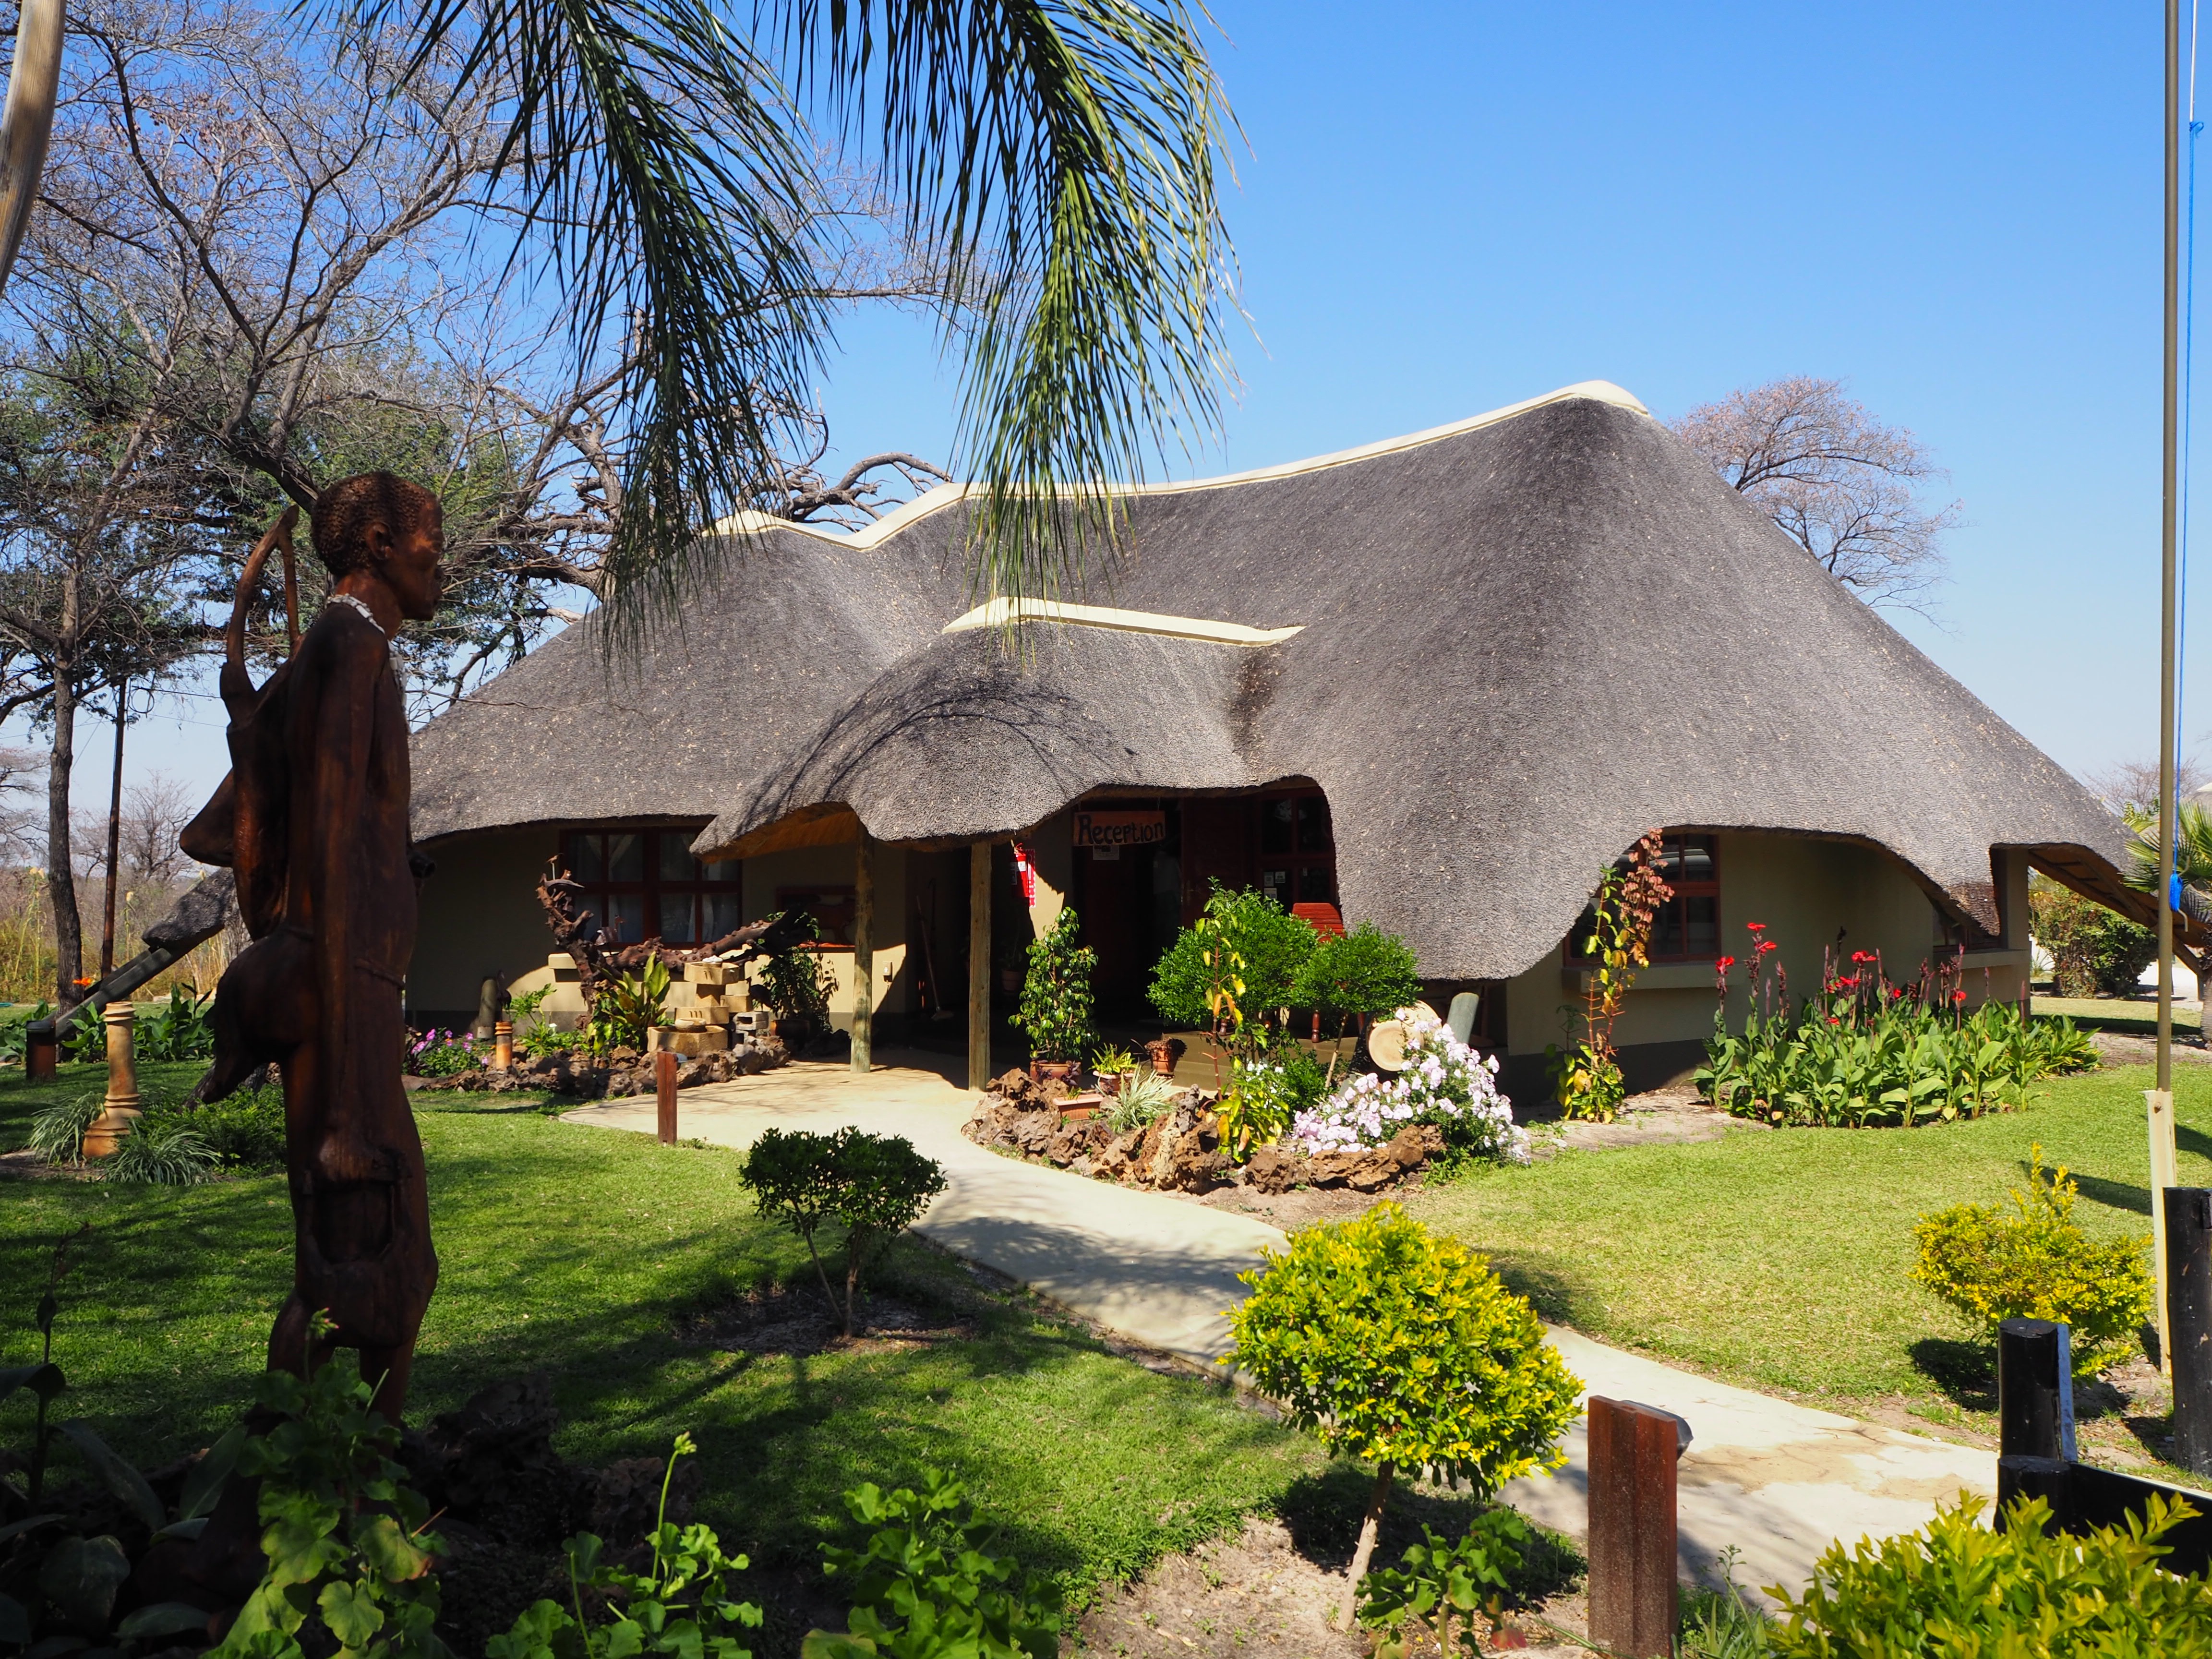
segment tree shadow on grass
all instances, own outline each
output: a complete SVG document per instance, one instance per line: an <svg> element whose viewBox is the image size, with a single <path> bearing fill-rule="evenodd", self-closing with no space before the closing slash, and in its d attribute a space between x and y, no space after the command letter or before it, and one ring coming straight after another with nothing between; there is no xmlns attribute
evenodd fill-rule
<svg viewBox="0 0 2212 1659"><path fill-rule="evenodd" d="M1985 1340L1929 1337L1913 1342L1910 1352L1915 1367L1929 1378L1952 1402L1965 1410L1980 1413L1995 1412L1997 1403L1995 1346Z"/></svg>
<svg viewBox="0 0 2212 1659"><path fill-rule="evenodd" d="M1587 1331L1602 1325L1605 1307L1595 1291L1557 1262L1542 1258L1526 1256L1508 1251L1492 1255L1491 1265L1509 1289L1528 1300L1545 1321Z"/></svg>
<svg viewBox="0 0 2212 1659"><path fill-rule="evenodd" d="M2073 1178L2081 1196L2112 1209L2146 1217L2152 1213L2148 1188L2074 1173Z"/></svg>

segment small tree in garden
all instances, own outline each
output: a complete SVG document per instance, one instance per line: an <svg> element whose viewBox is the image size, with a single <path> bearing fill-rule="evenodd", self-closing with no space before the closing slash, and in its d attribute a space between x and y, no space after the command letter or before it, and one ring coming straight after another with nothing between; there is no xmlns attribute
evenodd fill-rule
<svg viewBox="0 0 2212 1659"><path fill-rule="evenodd" d="M2051 957L2055 992L2060 996L2081 998L2125 994L2134 988L2143 969L2156 958L2156 940L2154 933L2102 906L2040 876L2032 878L2029 898L2031 931L2035 941Z"/></svg>
<svg viewBox="0 0 2212 1659"><path fill-rule="evenodd" d="M1654 921L1674 891L1657 869L1664 849L1662 832L1655 828L1642 836L1620 865L1605 873L1594 896L1582 948L1596 966L1584 979L1582 1041L1571 1050L1547 1049L1556 1097L1566 1117L1611 1121L1625 1096L1625 1084L1611 1034L1638 971L1649 965L1648 949Z"/></svg>
<svg viewBox="0 0 2212 1659"><path fill-rule="evenodd" d="M1340 1607L1347 1629L1395 1473L1401 1468L1467 1480L1486 1499L1512 1478L1565 1462L1558 1441L1577 1413L1580 1384L1548 1344L1531 1305L1507 1290L1483 1259L1456 1241L1434 1235L1394 1204L1382 1204L1354 1221L1316 1225L1292 1235L1287 1252L1264 1251L1265 1267L1242 1277L1253 1294L1231 1313L1237 1364L1332 1452L1375 1463L1377 1474Z"/></svg>
<svg viewBox="0 0 2212 1659"><path fill-rule="evenodd" d="M1079 926L1075 909L1064 907L1052 928L1031 941L1027 952L1027 969L1020 1004L1011 1022L1028 1036L1034 1060L1053 1061L1078 1060L1094 1043L1092 977L1097 967L1096 951L1077 945Z"/></svg>
<svg viewBox="0 0 2212 1659"><path fill-rule="evenodd" d="M826 1298L841 1317L846 1335L853 1335L862 1275L888 1242L911 1224L945 1185L941 1165L921 1153L903 1137L882 1137L848 1126L828 1136L771 1128L750 1149L740 1170L740 1181L755 1192L761 1213L791 1226L806 1243ZM846 1230L845 1290L842 1301L830 1285L816 1238L825 1223Z"/></svg>
<svg viewBox="0 0 2212 1659"><path fill-rule="evenodd" d="M1300 1005L1294 988L1321 940L1313 927L1255 890L1232 892L1215 882L1200 919L1181 933L1157 964L1149 996L1164 1019L1173 1024L1210 1029L1240 1058L1258 1058L1271 1047L1279 1012ZM1233 1018L1221 1002L1225 991L1234 1003Z"/></svg>
<svg viewBox="0 0 2212 1659"><path fill-rule="evenodd" d="M1910 1277L1992 1336L2003 1320L2021 1317L2060 1321L2070 1326L2072 1358L2076 1375L2089 1377L2118 1358L2136 1336L2152 1310L2152 1279L2147 1260L2148 1236L2106 1241L2094 1241L2070 1218L2077 1187L2063 1164L2046 1178L2041 1146L2033 1147L2027 1187L2012 1192L2014 1216L1990 1205L1964 1204L1922 1218L1914 1231L1917 1258Z"/></svg>

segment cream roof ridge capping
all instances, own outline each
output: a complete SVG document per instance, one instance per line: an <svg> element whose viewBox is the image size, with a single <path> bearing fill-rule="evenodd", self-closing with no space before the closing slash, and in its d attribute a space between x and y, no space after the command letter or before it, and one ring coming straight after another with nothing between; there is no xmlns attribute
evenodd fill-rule
<svg viewBox="0 0 2212 1659"><path fill-rule="evenodd" d="M1048 622L1252 647L1279 643L1303 630L1303 624L1264 630L1231 623L1036 599L1011 600L1002 597L990 600L945 624L941 632L946 634L1001 627L1022 622Z"/></svg>
<svg viewBox="0 0 2212 1659"><path fill-rule="evenodd" d="M1501 422L1538 408L1574 398L1588 398L1612 404L1647 417L1650 412L1637 398L1612 382L1590 380L1451 423L1320 456L1214 477L1119 487L1121 495L1150 495L1194 491L1286 478L1402 451ZM714 534L748 533L773 530L795 531L860 549L874 546L906 525L964 499L973 485L956 483L939 485L898 507L858 531L847 532L823 526L795 522L749 510L726 517L713 526Z"/></svg>

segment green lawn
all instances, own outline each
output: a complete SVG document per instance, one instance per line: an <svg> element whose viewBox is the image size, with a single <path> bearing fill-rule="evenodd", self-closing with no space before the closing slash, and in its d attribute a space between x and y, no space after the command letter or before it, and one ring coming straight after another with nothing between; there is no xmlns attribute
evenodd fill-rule
<svg viewBox="0 0 2212 1659"><path fill-rule="evenodd" d="M2081 1026L2146 1034L2155 1032L2156 1002L2130 998L2062 998L2039 994L2033 999L2033 1013L2041 1017L2067 1016ZM2195 1033L2202 1030L2201 1009L2176 1006L2172 1012L2174 1030Z"/></svg>
<svg viewBox="0 0 2212 1659"><path fill-rule="evenodd" d="M1729 1381L1851 1405L1899 1395L1939 1419L1954 1416L1926 1364L1956 1366L1961 1329L1944 1308L1908 1281L1911 1225L1920 1213L1962 1200L1997 1201L2023 1178L2032 1142L2075 1172L2081 1190L2075 1217L2094 1234L2148 1234L2144 1067L2053 1079L2038 1086L2027 1112L1911 1131L1801 1129L1737 1133L1718 1141L1568 1155L1529 1168L1487 1170L1417 1196L1412 1212L1492 1255L1499 1269L1548 1316L1601 1339L1692 1364ZM2212 1068L2188 1064L2176 1068L2180 1180L2212 1185Z"/></svg>
<svg viewBox="0 0 2212 1659"><path fill-rule="evenodd" d="M554 1376L565 1455L586 1464L662 1453L681 1429L700 1443L707 1519L757 1561L799 1568L843 1517L838 1492L861 1480L898 1482L932 1463L957 1470L988 1510L1013 1520L1015 1548L1080 1593L1272 1505L1356 1506L1358 1480L1325 1472L1319 1451L1206 1382L1154 1375L1018 1301L981 1293L964 1270L918 1245L903 1246L890 1267L899 1293L973 1322L975 1340L915 1349L757 1358L684 1341L678 1327L763 1281L811 1276L801 1246L760 1222L734 1177L734 1153L560 1124L531 1104L471 1110L466 1097L417 1097L443 1274L423 1332L410 1416L419 1421L496 1378L543 1368ZM55 1356L70 1380L70 1407L147 1464L204 1443L241 1408L289 1276L289 1211L280 1176L174 1190L54 1181L0 1182L0 1364L22 1361L53 1242L90 1223L63 1288ZM0 1147L19 1146L35 1105L100 1085L100 1067L69 1066L56 1086L0 1082ZM181 1087L196 1066L145 1067L155 1084ZM13 1441L20 1409L9 1407L0 1433Z"/></svg>

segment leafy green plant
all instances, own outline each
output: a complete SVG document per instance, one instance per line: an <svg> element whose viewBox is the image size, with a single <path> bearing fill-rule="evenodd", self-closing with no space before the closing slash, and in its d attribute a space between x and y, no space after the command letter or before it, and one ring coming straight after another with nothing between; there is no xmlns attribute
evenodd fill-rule
<svg viewBox="0 0 2212 1659"><path fill-rule="evenodd" d="M1748 1601L1735 1578L1740 1549L1732 1544L1721 1553L1722 1590L1688 1588L1683 1591L1682 1626L1676 1646L1677 1659L1768 1659L1772 1653L1773 1624L1763 1610Z"/></svg>
<svg viewBox="0 0 2212 1659"><path fill-rule="evenodd" d="M1282 1045L1267 1059L1237 1059L1228 1087L1218 1106L1222 1146L1242 1163L1255 1147L1280 1139L1300 1113L1310 1109L1321 1099L1327 1075L1309 1051L1293 1042Z"/></svg>
<svg viewBox="0 0 2212 1659"><path fill-rule="evenodd" d="M102 1094L92 1091L42 1109L32 1117L27 1147L45 1162L59 1164L75 1164L82 1162L82 1143L86 1133L104 1109Z"/></svg>
<svg viewBox="0 0 2212 1659"><path fill-rule="evenodd" d="M135 1021L134 1054L147 1060L179 1060L213 1057L214 1033L209 1012L213 1002L212 994L204 998L196 997L191 988L179 982L172 984L168 1001Z"/></svg>
<svg viewBox="0 0 2212 1659"><path fill-rule="evenodd" d="M570 1045L568 1036L556 1030L539 1011L556 988L550 982L533 991L510 996L507 1005L507 1017L511 1025L513 1047L516 1054L533 1058L563 1050Z"/></svg>
<svg viewBox="0 0 2212 1659"><path fill-rule="evenodd" d="M221 1157L186 1115L173 1111L143 1115L102 1167L103 1177L113 1181L168 1186L192 1186L211 1180L222 1165Z"/></svg>
<svg viewBox="0 0 2212 1659"><path fill-rule="evenodd" d="M1335 1014L1340 1035L1352 1018L1382 1016L1416 1002L1421 996L1417 957L1401 939L1384 932L1369 921L1344 933L1320 939L1293 980L1288 996L1289 1006Z"/></svg>
<svg viewBox="0 0 2212 1659"><path fill-rule="evenodd" d="M1582 927L1581 955L1593 964L1583 975L1582 1037L1567 1049L1551 1044L1547 1052L1555 1097L1566 1118L1612 1121L1626 1094L1613 1036L1617 1019L1638 972L1649 964L1649 944L1655 919L1674 891L1659 872L1664 851L1662 833L1655 829L1644 835L1620 863L1602 876Z"/></svg>
<svg viewBox="0 0 2212 1659"><path fill-rule="evenodd" d="M410 1074L429 1078L449 1077L476 1067L482 1063L483 1056L471 1033L433 1030L421 1034L409 1046L405 1064Z"/></svg>
<svg viewBox="0 0 2212 1659"><path fill-rule="evenodd" d="M2070 1218L2077 1187L2063 1164L2046 1178L2040 1144L2032 1148L2027 1186L2010 1194L2016 1213L2008 1216L1996 1207L1968 1203L1922 1217L1915 1229L1916 1263L1909 1276L1993 1337L2002 1320L2026 1316L2063 1322L2069 1326L2073 1364L2078 1376L2092 1376L2118 1358L2135 1339L2151 1310L2153 1281L2146 1255L2149 1237L2101 1242L2093 1240Z"/></svg>
<svg viewBox="0 0 2212 1659"><path fill-rule="evenodd" d="M1079 924L1073 907L1064 907L1052 927L1030 942L1021 1000L1011 1023L1027 1036L1033 1059L1051 1061L1073 1061L1094 1043L1092 977L1097 965L1096 951L1077 945Z"/></svg>
<svg viewBox="0 0 2212 1659"><path fill-rule="evenodd" d="M1534 1310L1459 1241L1433 1234L1389 1202L1353 1220L1315 1225L1291 1235L1287 1252L1263 1251L1264 1267L1241 1277L1253 1293L1231 1314L1237 1367L1333 1453L1376 1463L1378 1472L1345 1592L1341 1622L1348 1626L1397 1468L1424 1468L1468 1482L1485 1498L1513 1477L1565 1462L1558 1441L1577 1412L1579 1384L1547 1340Z"/></svg>
<svg viewBox="0 0 2212 1659"><path fill-rule="evenodd" d="M1272 1044L1269 1024L1279 1011L1297 1006L1292 990L1320 939L1312 927L1255 889L1231 893L1216 881L1199 921L1182 931L1156 966L1148 995L1164 1019L1173 1024L1212 1029L1241 1056L1256 1058Z"/></svg>
<svg viewBox="0 0 2212 1659"><path fill-rule="evenodd" d="M750 1148L740 1168L739 1180L754 1192L761 1213L791 1226L808 1245L825 1297L842 1318L846 1335L854 1334L860 1285L866 1269L890 1241L912 1224L945 1184L941 1165L916 1151L904 1137L883 1137L849 1126L828 1135L770 1128ZM833 1291L816 1239L824 1224L844 1229L846 1261L843 1298Z"/></svg>
<svg viewBox="0 0 2212 1659"><path fill-rule="evenodd" d="M438 1580L431 1567L443 1541L428 1531L428 1508L392 1455L398 1447L399 1430L371 1408L371 1386L332 1360L305 1381L281 1370L262 1373L255 1384L259 1407L276 1419L267 1433L246 1439L238 1459L241 1473L261 1479L259 1510L267 1565L262 1583L246 1601L216 1654L221 1659L303 1659L307 1648L349 1659L445 1659L447 1650L432 1631L439 1604ZM319 1317L316 1336L329 1328Z"/></svg>
<svg viewBox="0 0 2212 1659"><path fill-rule="evenodd" d="M1844 1659L1844 1656L2160 1656L2160 1659L2206 1659L2212 1655L2212 1579L2179 1577L2160 1566L2164 1534L2197 1511L2184 1500L2151 1497L2143 1516L2080 1536L2047 1532L2050 1508L2042 1498L2014 1504L1994 1530L1978 1524L1983 1499L1964 1492L1917 1533L1829 1547L1802 1599L1777 1586L1784 1620L1772 1636L1771 1651L1785 1659Z"/></svg>
<svg viewBox="0 0 2212 1659"><path fill-rule="evenodd" d="M1138 1068L1138 1061L1130 1050L1123 1046L1116 1044L1101 1047L1095 1051L1091 1063L1094 1073L1100 1078L1123 1077Z"/></svg>
<svg viewBox="0 0 2212 1659"><path fill-rule="evenodd" d="M2031 934L2052 960L2054 988L2059 996L2081 998L2127 994L2134 989L2143 969L2156 958L2156 939L2154 932L2039 875L2032 877L2029 898Z"/></svg>
<svg viewBox="0 0 2212 1659"><path fill-rule="evenodd" d="M221 1101L193 1107L185 1117L226 1169L251 1171L268 1170L283 1166L288 1137L283 1088L272 1085L235 1091Z"/></svg>
<svg viewBox="0 0 2212 1659"><path fill-rule="evenodd" d="M1953 957L1903 986L1887 980L1877 952L1855 952L1848 964L1826 966L1820 994L1793 1007L1778 975L1768 975L1765 958L1777 948L1762 924L1747 924L1754 941L1747 963L1747 1010L1741 1035L1728 1029L1734 957L1717 960L1716 1025L1693 1080L1705 1097L1734 1115L1805 1127L1902 1127L1972 1118L2025 1105L2030 1082L2097 1064L2095 1050L2069 1019L2034 1019L2010 1003L1990 999L1968 1012L1961 957Z"/></svg>
<svg viewBox="0 0 2212 1659"><path fill-rule="evenodd" d="M811 1631L804 1639L801 1659L1051 1659L1059 1653L1062 1594L1052 1580L1023 1568L1015 1559L988 1554L996 1528L976 1516L962 1484L939 1470L927 1469L920 1490L901 1487L886 1493L870 1482L845 1492L843 1500L854 1522L874 1530L859 1550L824 1545L825 1572L847 1582L853 1601L845 1633Z"/></svg>
<svg viewBox="0 0 2212 1659"><path fill-rule="evenodd" d="M595 1047L605 1052L620 1044L642 1049L649 1043L653 1029L666 1022L666 999L672 982L668 969L658 956L649 958L639 973L621 975L601 988L591 1018Z"/></svg>
<svg viewBox="0 0 2212 1659"><path fill-rule="evenodd" d="M1170 1080L1146 1070L1125 1085L1109 1105L1108 1115L1109 1126L1118 1135L1146 1126L1169 1111L1176 1091Z"/></svg>
<svg viewBox="0 0 2212 1659"><path fill-rule="evenodd" d="M758 1000L775 1013L787 1036L798 1041L828 1028L831 981L818 950L807 948L805 941L819 939L818 924L803 912L797 917L805 938L788 948L772 952L762 963L753 983Z"/></svg>
<svg viewBox="0 0 2212 1659"><path fill-rule="evenodd" d="M50 1018L53 1011L52 1003L41 1000L21 1018L10 1018L0 1023L0 1063L21 1064L27 1057L29 1024Z"/></svg>
<svg viewBox="0 0 2212 1659"><path fill-rule="evenodd" d="M1513 1510L1498 1506L1479 1514L1457 1544L1450 1545L1425 1523L1424 1541L1405 1550L1400 1568L1373 1571L1359 1583L1359 1623L1379 1632L1372 1659L1405 1659L1411 1651L1413 1626L1426 1630L1441 1656L1455 1652L1455 1632L1470 1651L1480 1651L1474 1622L1483 1614L1494 1627L1512 1588L1510 1576L1520 1570L1532 1532Z"/></svg>
<svg viewBox="0 0 2212 1659"><path fill-rule="evenodd" d="M87 1003L80 1005L69 1020L62 1024L57 1033L58 1054L65 1061L78 1063L103 1060L106 1054L105 1024L100 1012Z"/></svg>
<svg viewBox="0 0 2212 1659"><path fill-rule="evenodd" d="M715 1531L700 1523L679 1527L665 1518L676 1459L696 1449L688 1433L678 1435L668 1462L654 1528L647 1538L653 1554L647 1571L634 1573L605 1559L603 1540L587 1532L569 1539L563 1545L570 1589L569 1607L543 1598L520 1615L509 1632L488 1641L485 1659L623 1659L640 1655L671 1656L671 1659L750 1659L750 1651L735 1635L735 1627L758 1628L763 1620L759 1605L732 1599L726 1586L729 1577L749 1567L746 1556L725 1556Z"/></svg>

